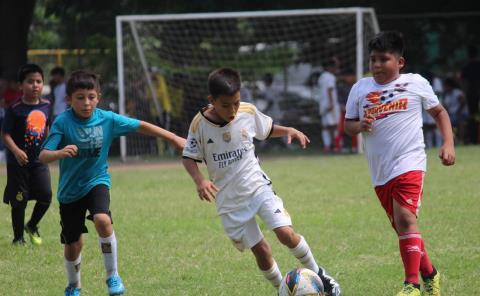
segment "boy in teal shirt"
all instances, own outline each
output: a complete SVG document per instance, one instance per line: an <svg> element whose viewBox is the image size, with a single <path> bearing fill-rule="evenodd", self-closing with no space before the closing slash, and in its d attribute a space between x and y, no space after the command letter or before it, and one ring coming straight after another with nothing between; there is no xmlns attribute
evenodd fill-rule
<svg viewBox="0 0 480 296"><path fill-rule="evenodd" d="M83 244L82 234L87 232L85 225L85 217L87 209L94 222L103 256L107 275L107 283L109 295L119 295L124 293L125 289L122 281L117 271L117 243L112 224L111 213L109 209L110 199L109 195L110 179L107 160L109 149L114 138L136 131L144 134L162 138L170 142L177 150L182 150L186 140L161 128L143 121L122 116L110 111L106 111L96 108L100 98L100 87L97 75L84 71L77 71L72 73L67 83L67 100L72 107L59 115L54 122L39 158L45 164L59 159L60 177L57 197L60 205L60 212L62 229L61 234L61 241L64 245L65 263L68 280L68 284L64 295L81 295L80 273L81 252Z"/></svg>

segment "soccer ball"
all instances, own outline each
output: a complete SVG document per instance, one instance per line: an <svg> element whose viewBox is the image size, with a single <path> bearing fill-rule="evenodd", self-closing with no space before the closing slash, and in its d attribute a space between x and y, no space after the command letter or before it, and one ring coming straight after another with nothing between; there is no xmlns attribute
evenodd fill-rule
<svg viewBox="0 0 480 296"><path fill-rule="evenodd" d="M324 296L324 288L321 280L319 276L314 272L308 269L304 268L297 268L290 271L286 274L282 280L279 290L279 296Z"/></svg>

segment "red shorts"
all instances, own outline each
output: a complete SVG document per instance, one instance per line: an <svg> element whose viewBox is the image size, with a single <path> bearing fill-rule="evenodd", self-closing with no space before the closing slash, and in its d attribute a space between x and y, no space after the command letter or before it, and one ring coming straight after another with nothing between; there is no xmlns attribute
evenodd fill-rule
<svg viewBox="0 0 480 296"><path fill-rule="evenodd" d="M392 179L385 184L380 186L376 186L375 189L376 193L393 226L393 199L397 201L402 206L417 216L420 208L423 191L424 171L409 171Z"/></svg>

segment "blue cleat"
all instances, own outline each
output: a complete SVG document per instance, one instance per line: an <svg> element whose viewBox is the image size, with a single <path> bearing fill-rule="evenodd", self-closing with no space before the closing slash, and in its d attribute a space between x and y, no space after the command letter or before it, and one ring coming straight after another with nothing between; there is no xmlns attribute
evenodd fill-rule
<svg viewBox="0 0 480 296"><path fill-rule="evenodd" d="M106 281L108 288L109 295L111 296L124 294L125 290L122 280L119 275L114 275L110 277L109 277Z"/></svg>
<svg viewBox="0 0 480 296"><path fill-rule="evenodd" d="M81 288L78 288L74 285L76 284L69 284L65 289L64 295L67 296L80 296L81 292Z"/></svg>

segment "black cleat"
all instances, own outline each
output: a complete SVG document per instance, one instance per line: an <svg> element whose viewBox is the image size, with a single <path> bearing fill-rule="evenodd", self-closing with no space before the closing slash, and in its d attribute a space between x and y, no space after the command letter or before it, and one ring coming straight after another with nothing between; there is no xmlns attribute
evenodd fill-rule
<svg viewBox="0 0 480 296"><path fill-rule="evenodd" d="M325 296L342 296L340 286L336 281L334 278L327 274L325 270L323 268L319 268L319 270L318 274L323 283L325 294Z"/></svg>

